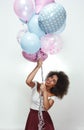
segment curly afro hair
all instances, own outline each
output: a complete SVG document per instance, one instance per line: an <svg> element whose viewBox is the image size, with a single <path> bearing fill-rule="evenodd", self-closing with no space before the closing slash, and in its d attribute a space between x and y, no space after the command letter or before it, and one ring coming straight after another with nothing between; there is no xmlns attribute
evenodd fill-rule
<svg viewBox="0 0 84 130"><path fill-rule="evenodd" d="M64 95L66 95L68 91L69 85L69 79L67 75L62 71L57 72L59 71L50 71L47 76L46 79L49 77L52 77L53 75L57 75L58 79L56 84L55 87L51 88L50 92L51 90L51 93L55 94L58 98L62 99Z"/></svg>

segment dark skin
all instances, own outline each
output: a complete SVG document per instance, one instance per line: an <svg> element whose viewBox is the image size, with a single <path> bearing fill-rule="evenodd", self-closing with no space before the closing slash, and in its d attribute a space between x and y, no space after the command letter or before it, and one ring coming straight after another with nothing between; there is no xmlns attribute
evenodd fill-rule
<svg viewBox="0 0 84 130"><path fill-rule="evenodd" d="M50 77L45 80L45 83L40 83L38 82L37 86L37 90L40 94L40 90L43 96L43 101L44 109L47 110L52 107L53 103L54 105L54 100L52 99L48 99L48 97L55 96L55 95L50 92L50 89L55 86L58 79L59 78L55 75L54 75ZM36 66L33 70L28 76L26 80L27 85L33 88L35 86L35 82L33 80L36 74L41 67L42 65L42 61L43 60L39 59Z"/></svg>

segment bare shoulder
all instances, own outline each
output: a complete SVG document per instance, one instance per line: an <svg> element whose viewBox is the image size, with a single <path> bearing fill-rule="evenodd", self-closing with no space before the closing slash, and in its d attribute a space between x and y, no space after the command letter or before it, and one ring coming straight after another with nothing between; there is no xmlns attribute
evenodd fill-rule
<svg viewBox="0 0 84 130"><path fill-rule="evenodd" d="M56 96L54 94L50 93L48 93L48 97Z"/></svg>
<svg viewBox="0 0 84 130"><path fill-rule="evenodd" d="M33 81L29 82L26 82L27 85L32 88L35 86L35 82Z"/></svg>

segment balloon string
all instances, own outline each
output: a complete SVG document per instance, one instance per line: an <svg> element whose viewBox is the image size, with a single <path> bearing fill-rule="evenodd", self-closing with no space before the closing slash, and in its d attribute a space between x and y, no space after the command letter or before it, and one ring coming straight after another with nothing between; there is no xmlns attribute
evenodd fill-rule
<svg viewBox="0 0 84 130"><path fill-rule="evenodd" d="M44 121L42 111L43 102L42 101L42 92L40 90L40 96L39 94L40 98L40 103L38 115L39 120L38 129L39 130L44 130L44 128L43 128L45 124ZM41 65L41 72L42 84L43 82L43 67Z"/></svg>
<svg viewBox="0 0 84 130"><path fill-rule="evenodd" d="M43 128L45 123L44 122L42 110L43 103L42 100L42 93L41 90L39 95L40 101L38 114L39 123L38 126L38 130L44 130L44 128ZM43 67L41 65L41 72L42 84L44 80L43 77ZM36 52L36 57L37 59L41 58Z"/></svg>
<svg viewBox="0 0 84 130"><path fill-rule="evenodd" d="M41 72L42 84L44 80L43 77L43 67L41 65Z"/></svg>

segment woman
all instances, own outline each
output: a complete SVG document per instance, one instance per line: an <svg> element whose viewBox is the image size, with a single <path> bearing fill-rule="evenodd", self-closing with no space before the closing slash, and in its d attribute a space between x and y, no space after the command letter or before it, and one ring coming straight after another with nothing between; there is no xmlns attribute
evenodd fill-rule
<svg viewBox="0 0 84 130"><path fill-rule="evenodd" d="M61 72L53 71L49 72L49 73L46 78L45 81L45 83L41 83L34 81L33 80L36 74L41 67L42 65L42 61L43 60L39 59L36 66L33 70L28 76L26 80L27 85L31 87L32 89L32 101L29 114L28 117L25 128L25 130L38 130L38 126L39 122L38 114L40 102L40 97L39 95L41 91L42 96L41 94L42 100L41 98L42 102L42 113L45 125L44 123L44 130L55 130L53 123L49 114L48 111L53 105L55 101L56 96L57 97L61 99L63 98L63 96L67 94L69 84L69 80L68 77L64 72L60 71Z"/></svg>

